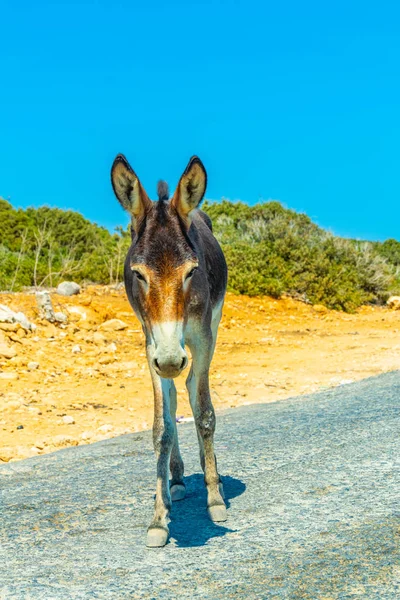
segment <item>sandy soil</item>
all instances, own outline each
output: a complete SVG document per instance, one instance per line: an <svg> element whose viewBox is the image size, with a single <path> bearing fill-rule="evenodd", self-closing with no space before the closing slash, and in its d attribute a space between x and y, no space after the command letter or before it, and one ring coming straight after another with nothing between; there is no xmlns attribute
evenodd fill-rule
<svg viewBox="0 0 400 600"><path fill-rule="evenodd" d="M0 344L16 355L11 358L0 357L0 461L13 460L52 451L58 448L87 443L128 432L150 428L152 423L152 394L140 326L130 308L123 292L92 286L76 297L67 298L52 294L54 307L68 315L68 325L56 326L40 319L34 294L0 294L0 303L24 312L38 328L28 335L19 326L0 323ZM344 384L400 367L400 312L378 307L363 307L354 316L307 305L288 298L280 300L240 297L228 293L210 378L213 399L216 411L251 403L268 402ZM177 380L179 417L189 417L191 413L183 377ZM124 322L124 329L108 331L107 321L116 317Z"/></svg>

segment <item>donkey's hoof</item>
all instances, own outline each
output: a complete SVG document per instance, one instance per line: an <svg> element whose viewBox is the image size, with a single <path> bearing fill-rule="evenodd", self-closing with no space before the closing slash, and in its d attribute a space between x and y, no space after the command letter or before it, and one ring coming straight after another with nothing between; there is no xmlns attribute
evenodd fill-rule
<svg viewBox="0 0 400 600"><path fill-rule="evenodd" d="M170 487L171 500L174 502L179 501L184 499L186 495L186 490L185 485L181 484L175 484Z"/></svg>
<svg viewBox="0 0 400 600"><path fill-rule="evenodd" d="M227 511L225 505L214 505L209 507L208 508L208 514L210 519L214 522L223 522L227 520Z"/></svg>
<svg viewBox="0 0 400 600"><path fill-rule="evenodd" d="M152 548L161 547L165 546L168 540L169 534L167 530L158 527L156 528L152 528L148 529L147 533L146 546Z"/></svg>

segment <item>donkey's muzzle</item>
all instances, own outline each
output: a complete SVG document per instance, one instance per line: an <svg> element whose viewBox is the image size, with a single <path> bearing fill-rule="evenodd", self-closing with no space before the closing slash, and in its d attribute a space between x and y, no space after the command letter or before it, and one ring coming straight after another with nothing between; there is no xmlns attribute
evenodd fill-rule
<svg viewBox="0 0 400 600"><path fill-rule="evenodd" d="M185 351L182 348L178 355L164 355L160 352L161 353L156 352L152 360L152 365L157 374L163 378L174 378L178 376L186 367L188 363L188 359Z"/></svg>

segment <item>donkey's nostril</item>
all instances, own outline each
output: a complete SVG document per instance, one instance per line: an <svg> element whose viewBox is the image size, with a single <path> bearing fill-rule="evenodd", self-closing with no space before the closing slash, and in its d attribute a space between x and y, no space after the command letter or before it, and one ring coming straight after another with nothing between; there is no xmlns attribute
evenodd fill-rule
<svg viewBox="0 0 400 600"><path fill-rule="evenodd" d="M188 360L186 356L184 357L183 357L180 369L182 370L187 366L188 362Z"/></svg>
<svg viewBox="0 0 400 600"><path fill-rule="evenodd" d="M159 364L157 359L155 357L154 360L154 365L159 371L160 369Z"/></svg>

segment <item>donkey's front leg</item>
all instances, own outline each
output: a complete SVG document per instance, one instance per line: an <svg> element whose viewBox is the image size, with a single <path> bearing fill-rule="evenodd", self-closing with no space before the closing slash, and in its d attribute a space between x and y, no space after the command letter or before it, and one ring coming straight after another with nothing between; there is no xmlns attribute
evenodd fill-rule
<svg viewBox="0 0 400 600"><path fill-rule="evenodd" d="M175 431L173 425L170 412L170 389L172 381L160 378L151 367L151 361L149 360L150 371L152 378L154 394L154 413L153 436L154 448L157 459L157 477L155 507L154 517L148 529L146 543L148 547L159 547L163 546L167 543L169 534L168 525L169 514L171 507L171 499L169 485L169 467L172 448L173 448Z"/></svg>
<svg viewBox="0 0 400 600"><path fill-rule="evenodd" d="M211 400L209 386L209 367L212 354L212 340L192 347L193 364L187 382L187 387L194 416L199 440L201 461L205 476L205 481L207 488L207 502L208 514L212 521L218 522L225 521L227 517L226 507L223 498L223 489L217 469L217 464L214 449L214 435L216 422L214 409Z"/></svg>
<svg viewBox="0 0 400 600"><path fill-rule="evenodd" d="M183 479L184 471L184 464L180 453L178 435L176 423L177 399L177 391L174 383L171 379L170 392L170 411L172 422L174 429L174 439L171 453L170 464L171 477L170 488L172 502L185 499L186 491Z"/></svg>

